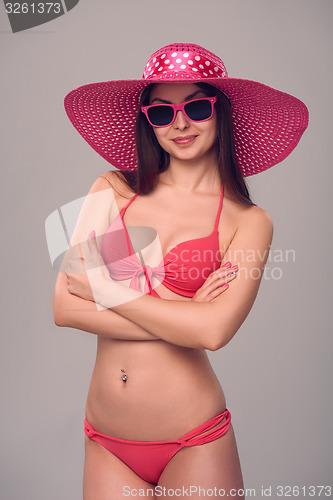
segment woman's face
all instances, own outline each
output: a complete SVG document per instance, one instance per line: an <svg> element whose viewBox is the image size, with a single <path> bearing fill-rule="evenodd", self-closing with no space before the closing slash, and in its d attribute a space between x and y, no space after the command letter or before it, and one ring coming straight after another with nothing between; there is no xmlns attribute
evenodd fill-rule
<svg viewBox="0 0 333 500"><path fill-rule="evenodd" d="M214 110L212 118L203 122L194 122L189 120L180 109L178 110L174 122L170 125L165 127L153 128L156 137L161 147L172 157L182 160L204 159L211 154L216 143L217 130L216 121L216 114ZM149 104L159 104L164 103L179 104L194 99L207 96L204 91L194 84L176 84L155 84L150 96Z"/></svg>

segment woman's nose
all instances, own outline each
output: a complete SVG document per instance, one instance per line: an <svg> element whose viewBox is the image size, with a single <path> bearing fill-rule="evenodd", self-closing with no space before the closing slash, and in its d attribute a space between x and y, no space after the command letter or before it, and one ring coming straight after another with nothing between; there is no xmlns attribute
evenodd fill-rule
<svg viewBox="0 0 333 500"><path fill-rule="evenodd" d="M183 112L184 111L178 110L176 113L176 117L173 123L174 128L182 130L183 129L187 128L189 125L189 121Z"/></svg>

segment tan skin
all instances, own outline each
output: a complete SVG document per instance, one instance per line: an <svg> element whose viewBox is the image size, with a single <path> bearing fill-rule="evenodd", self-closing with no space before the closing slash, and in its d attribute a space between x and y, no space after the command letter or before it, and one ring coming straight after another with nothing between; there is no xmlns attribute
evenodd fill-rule
<svg viewBox="0 0 333 500"><path fill-rule="evenodd" d="M54 314L56 324L81 329L98 335L97 356L86 405L86 418L93 428L104 434L131 440L149 441L178 439L191 430L220 413L227 407L224 393L210 365L205 349L218 350L230 341L248 315L256 297L273 235L272 218L258 206L246 207L233 201L225 188L223 206L219 224L220 248L224 263L238 264L234 274L222 267L210 276L192 299L175 294L157 281L153 285L161 299L126 288L126 297L120 304L114 306L109 300L125 287L111 279L102 261L96 272L73 272L77 263L100 262L98 235L103 235L114 218L112 208L101 213L89 211L89 223L82 213L72 242L86 241L90 230L95 230L97 237L82 245L84 261L79 258L70 258L71 272L59 272L54 295ZM154 130L160 145L170 153L170 165L166 172L160 174L158 184L149 195L138 196L125 213L124 221L127 226L148 226L156 229L163 255L180 242L209 235L212 231L220 196L221 184L218 173L215 146L216 128L215 115L205 123L190 122L179 110L175 120L170 126ZM215 441L199 446L186 447L174 456L163 471L158 484L171 489L195 484L205 488L242 489L243 482L234 432L232 424L227 433ZM124 484L140 490L151 487L121 461L100 445L86 437L86 453L84 475L84 500L120 499ZM102 196L107 206L109 193L119 212L134 194L109 171L96 180L90 191ZM193 84L159 84L154 87L150 99L153 103L168 101L176 104L205 95ZM194 136L195 140L186 144L176 144L174 137ZM146 264L155 265L154 249L144 255ZM95 298L107 309L97 312ZM129 379L123 383L121 369L125 369ZM247 259L248 249L252 250L251 259ZM227 289L221 288L224 283L230 283ZM194 227L192 214L196 214ZM233 498L245 498L241 494Z"/></svg>

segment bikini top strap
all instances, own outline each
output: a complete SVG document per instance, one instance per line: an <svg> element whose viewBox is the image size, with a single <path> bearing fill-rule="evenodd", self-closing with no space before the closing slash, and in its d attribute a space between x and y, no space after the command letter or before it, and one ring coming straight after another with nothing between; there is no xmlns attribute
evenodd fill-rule
<svg viewBox="0 0 333 500"><path fill-rule="evenodd" d="M223 198L223 194L224 188L223 190L223 185L222 183L221 190L220 202L216 218L214 229L214 231L217 231L218 229L219 222L220 218L221 210L222 212Z"/></svg>
<svg viewBox="0 0 333 500"><path fill-rule="evenodd" d="M122 217L127 209L136 198L138 195L138 193L136 193L130 200L128 204L122 209L120 213Z"/></svg>

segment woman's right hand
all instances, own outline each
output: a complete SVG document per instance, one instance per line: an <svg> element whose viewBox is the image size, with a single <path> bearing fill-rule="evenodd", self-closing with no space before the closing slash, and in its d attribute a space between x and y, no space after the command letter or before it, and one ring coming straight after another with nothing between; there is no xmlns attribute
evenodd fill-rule
<svg viewBox="0 0 333 500"><path fill-rule="evenodd" d="M217 270L210 274L204 283L197 291L191 300L198 302L209 302L228 289L229 285L227 284L234 279L238 270L238 266L232 266L229 261Z"/></svg>

